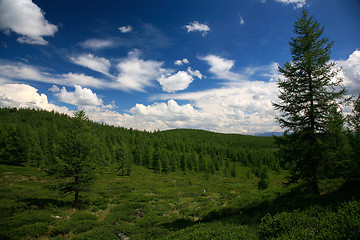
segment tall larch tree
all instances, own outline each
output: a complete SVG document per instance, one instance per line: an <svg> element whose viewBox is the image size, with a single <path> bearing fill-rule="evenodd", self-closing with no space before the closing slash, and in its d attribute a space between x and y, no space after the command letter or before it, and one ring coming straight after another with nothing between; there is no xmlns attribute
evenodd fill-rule
<svg viewBox="0 0 360 240"><path fill-rule="evenodd" d="M308 14L307 10L302 10L301 14L298 18L294 25L294 33L296 36L289 42L293 61L285 63L283 67L279 66L279 70L282 75L277 82L279 90L279 102L272 105L281 113L276 119L285 132L284 137L279 139L281 147L280 151L282 158L292 164L292 169L290 178L291 182L297 182L301 179L312 193L319 193L319 187L318 183L321 176L319 170L321 165L325 160L326 146L323 142L323 136L325 135L327 127L334 109L341 111L340 105L346 93L345 89L342 84L342 79L336 77L340 69L335 69L335 62L330 62L330 53L334 43L327 38L323 37L324 27L320 25L318 21Z"/></svg>
<svg viewBox="0 0 360 240"><path fill-rule="evenodd" d="M79 202L80 192L84 191L95 179L97 171L101 165L101 161L98 161L99 158L96 139L88 126L88 118L83 110L74 112L74 117L70 123L70 126L64 135L60 140L60 144L58 146L56 157L54 162L50 164L47 169L50 174L56 176L59 180L54 187L63 193L66 194L74 193L74 207L79 208Z"/></svg>

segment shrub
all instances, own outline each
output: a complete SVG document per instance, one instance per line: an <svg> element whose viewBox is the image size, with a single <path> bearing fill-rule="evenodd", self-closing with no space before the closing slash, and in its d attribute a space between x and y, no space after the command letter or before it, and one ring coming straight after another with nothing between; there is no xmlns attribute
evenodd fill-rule
<svg viewBox="0 0 360 240"><path fill-rule="evenodd" d="M37 222L37 223L25 225L23 225L16 229L11 230L9 235L10 239L24 239L25 237L29 237L34 238L38 237L42 235L48 231L48 226L49 224L45 222Z"/></svg>
<svg viewBox="0 0 360 240"><path fill-rule="evenodd" d="M78 212L74 213L71 217L71 221L88 220L97 221L98 219L96 215L90 213L84 212Z"/></svg>
<svg viewBox="0 0 360 240"><path fill-rule="evenodd" d="M98 227L92 229L92 230L82 233L81 233L74 237L75 240L100 240L98 239L105 240L116 240L121 239L120 234L122 234L121 232L117 230L115 226L100 226Z"/></svg>
<svg viewBox="0 0 360 240"><path fill-rule="evenodd" d="M339 206L334 210L328 207L316 206L318 205L312 206L302 212L298 210L291 212L285 212L279 213L273 216L269 214L264 217L258 227L259 234L262 239L269 239L273 238L280 239L311 239L315 238L322 239L357 239L360 234L360 204L357 200L352 202L344 203Z"/></svg>
<svg viewBox="0 0 360 240"><path fill-rule="evenodd" d="M1 199L0 202L0 218L9 217L11 217L14 213L18 212L23 211L26 209L26 203L19 203L13 200L9 199Z"/></svg>
<svg viewBox="0 0 360 240"><path fill-rule="evenodd" d="M32 224L39 222L43 222L48 224L49 225L55 221L55 219L51 216L49 212L41 210L28 210L26 211L14 214L14 216L10 218L10 224L13 228L17 228L23 225L27 225Z"/></svg>

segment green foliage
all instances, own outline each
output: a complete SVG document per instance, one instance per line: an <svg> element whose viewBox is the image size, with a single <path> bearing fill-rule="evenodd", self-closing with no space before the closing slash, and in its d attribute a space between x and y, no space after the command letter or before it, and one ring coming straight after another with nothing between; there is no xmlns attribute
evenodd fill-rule
<svg viewBox="0 0 360 240"><path fill-rule="evenodd" d="M48 166L48 172L53 175L63 180L60 184L59 182L54 186L64 194L75 193L74 205L77 209L79 205L79 192L82 191L90 185L95 179L98 167L101 163L97 158L95 140L88 127L87 118L84 111L74 111L74 120L68 131L63 136L60 141L56 160Z"/></svg>
<svg viewBox="0 0 360 240"><path fill-rule="evenodd" d="M218 222L207 224L200 223L188 228L183 229L160 239L172 239L176 240L181 239L185 240L190 239L245 239L257 239L257 235L255 231L251 227L242 225L234 224L229 224Z"/></svg>
<svg viewBox="0 0 360 240"><path fill-rule="evenodd" d="M346 202L337 207L336 212L327 207L323 207L315 205L303 211L284 212L274 215L269 214L262 219L259 227L260 238L265 239L357 239L360 233L360 217L359 213L360 209L360 204L357 200L350 202Z"/></svg>
<svg viewBox="0 0 360 240"><path fill-rule="evenodd" d="M330 59L330 51L333 45L327 38L322 37L325 28L320 26L319 22L309 15L304 9L294 25L294 32L296 36L290 40L290 46L292 57L292 62L286 62L283 67L279 67L280 72L284 78L279 78L277 82L280 91L279 98L281 103L273 103L275 109L281 111L281 116L277 117L277 120L286 133L291 132L278 140L281 147L281 156L286 162L291 162L294 167L292 169L291 181L296 182L302 179L308 186L310 191L314 193L319 193L318 180L323 177L319 170L328 159L327 151L331 148L332 144L327 145L326 141L329 136L336 138L341 131L342 123L342 118L339 103L343 102L344 96L346 92L342 84L342 78L336 79L339 69L334 70L335 63L328 63Z"/></svg>
<svg viewBox="0 0 360 240"><path fill-rule="evenodd" d="M347 152L351 152L351 156L349 160L345 163L344 170L344 175L349 179L355 180L356 179L360 179L360 157L359 159L360 153L360 93L357 98L353 102L353 107L352 114L348 116L348 120L349 128L347 133L348 139L349 137L349 142L352 148L351 150Z"/></svg>
<svg viewBox="0 0 360 240"><path fill-rule="evenodd" d="M264 190L268 188L270 184L270 181L268 169L264 168L263 167L260 171L259 176L260 179L258 183L258 189L260 190Z"/></svg>
<svg viewBox="0 0 360 240"><path fill-rule="evenodd" d="M11 124L8 126L2 126L0 133L1 133L0 138L0 163L4 164L13 165L21 165L29 160L30 150L30 146L28 140L28 136L27 136L24 128Z"/></svg>
<svg viewBox="0 0 360 240"><path fill-rule="evenodd" d="M77 235L74 239L79 240L96 240L100 239L105 240L118 240L119 238L122 239L118 236L123 236L121 232L114 226L100 226L95 228L94 228L91 230L81 234Z"/></svg>

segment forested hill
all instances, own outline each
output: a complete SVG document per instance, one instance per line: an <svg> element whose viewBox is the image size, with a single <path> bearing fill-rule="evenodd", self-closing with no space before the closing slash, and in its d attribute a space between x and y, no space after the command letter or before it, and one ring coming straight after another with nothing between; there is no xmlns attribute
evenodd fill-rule
<svg viewBox="0 0 360 240"><path fill-rule="evenodd" d="M231 162L238 162L245 166L251 167L257 174L263 166L276 170L280 167L274 155L274 142L272 137L258 137L233 134L223 134L210 132L202 130L176 129L178 130L158 131L153 133L105 125L87 121L87 125L93 137L93 144L98 150L98 158L102 163L111 164L118 164L125 174L130 174L132 164L141 165L158 172L179 171L187 171L215 173L232 167ZM74 119L64 114L31 109L0 108L0 159L4 164L19 165L28 164L40 166L53 161L56 157L59 142L68 130Z"/></svg>

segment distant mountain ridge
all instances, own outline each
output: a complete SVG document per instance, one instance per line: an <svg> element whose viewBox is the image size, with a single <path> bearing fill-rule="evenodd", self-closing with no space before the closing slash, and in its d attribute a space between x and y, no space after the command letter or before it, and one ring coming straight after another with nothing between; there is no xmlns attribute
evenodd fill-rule
<svg viewBox="0 0 360 240"><path fill-rule="evenodd" d="M265 132L261 133L257 133L252 136L263 136L268 137L277 136L281 136L284 134L281 132Z"/></svg>

